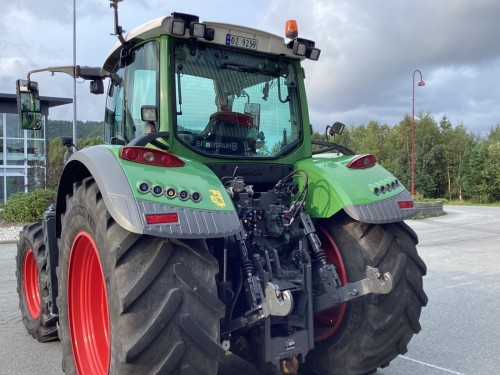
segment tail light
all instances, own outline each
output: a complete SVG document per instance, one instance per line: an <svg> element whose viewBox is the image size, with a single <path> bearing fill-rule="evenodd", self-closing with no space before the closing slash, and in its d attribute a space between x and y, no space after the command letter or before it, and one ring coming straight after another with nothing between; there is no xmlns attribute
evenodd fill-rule
<svg viewBox="0 0 500 375"><path fill-rule="evenodd" d="M176 156L164 151L154 149L146 147L132 146L125 146L120 151L120 158L130 161L138 163L143 164L154 166L167 167L181 167L185 165L184 161L183 161Z"/></svg>
<svg viewBox="0 0 500 375"><path fill-rule="evenodd" d="M362 169L371 167L376 164L377 160L375 155L371 154L366 154L357 157L350 161L347 166L348 168L357 169Z"/></svg>

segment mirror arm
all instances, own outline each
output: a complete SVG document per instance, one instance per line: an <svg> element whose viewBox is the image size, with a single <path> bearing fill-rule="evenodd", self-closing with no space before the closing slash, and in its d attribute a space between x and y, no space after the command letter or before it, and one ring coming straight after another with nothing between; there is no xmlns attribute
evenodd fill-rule
<svg viewBox="0 0 500 375"><path fill-rule="evenodd" d="M74 78L76 78L75 73L75 66L61 66L57 67L51 67L33 70L28 72L27 79L29 83L31 81L30 77L32 73L47 72L55 73L58 72L65 73L73 77Z"/></svg>
<svg viewBox="0 0 500 375"><path fill-rule="evenodd" d="M45 72L56 73L64 73L69 75L75 78L81 78L87 80L92 80L100 78L104 78L101 74L101 68L97 67L93 67L81 66L77 65L75 66L64 66L50 67L29 71L27 77L28 82L32 81L30 78L33 73Z"/></svg>

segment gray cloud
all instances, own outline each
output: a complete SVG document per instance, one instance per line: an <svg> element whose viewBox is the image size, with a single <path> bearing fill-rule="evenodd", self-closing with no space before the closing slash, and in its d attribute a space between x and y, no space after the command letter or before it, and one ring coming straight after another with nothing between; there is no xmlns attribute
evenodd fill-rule
<svg viewBox="0 0 500 375"><path fill-rule="evenodd" d="M316 113L323 123L328 112L333 118L329 121L342 120L352 124L365 123L371 119L392 124L398 122L407 113L411 113L412 74L415 69L421 69L428 84L416 92L417 104L420 110L434 115L446 113L450 119L463 122L470 127L485 131L500 121L500 109L497 103L500 92L498 87L500 48L496 39L500 32L500 24L495 20L500 11L500 3L488 0L447 2L445 6L430 0L416 2L408 1L366 1L334 3L318 0L299 9L306 32L314 39L322 50L321 60L316 63L307 63L309 98L313 118ZM328 7L324 17L312 17ZM320 23L308 22L311 18L320 19ZM331 17L330 27L325 27L325 21Z"/></svg>
<svg viewBox="0 0 500 375"><path fill-rule="evenodd" d="M500 34L500 24L496 19L500 13L500 3L496 0L456 0L452 1L372 0L315 0L306 2L297 0L256 1L240 3L235 8L234 1L222 0L210 3L188 0L159 1L126 0L120 3L120 22L127 31L151 19L176 11L197 14L203 19L247 25L283 35L285 19L298 19L300 36L315 40L322 53L319 62L305 62L311 122L319 129L335 120L350 124L366 123L371 119L394 125L411 111L412 74L415 69L421 69L427 85L416 89L416 112L430 112L438 120L444 113L454 123L461 121L471 129L483 132L500 122L500 43L496 40ZM0 57L0 92L12 92L14 80L29 69L51 65L72 64L72 2L67 0L25 1L6 3L0 15L2 53ZM116 38L109 35L113 29L112 13L107 0L77 0L78 25L77 62L83 65L100 65ZM89 95L86 85L78 85L79 118L101 120L103 99ZM41 86L48 95L72 96L72 79L40 76ZM52 117L67 116L69 108L52 112Z"/></svg>

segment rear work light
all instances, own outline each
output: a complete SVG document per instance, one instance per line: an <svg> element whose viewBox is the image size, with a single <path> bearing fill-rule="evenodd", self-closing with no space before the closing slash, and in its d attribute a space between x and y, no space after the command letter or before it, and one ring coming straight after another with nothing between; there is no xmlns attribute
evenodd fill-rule
<svg viewBox="0 0 500 375"><path fill-rule="evenodd" d="M184 36L186 27L185 24L186 23L182 20L177 19L173 19L170 21L169 28L169 33L173 35L180 36Z"/></svg>
<svg viewBox="0 0 500 375"><path fill-rule="evenodd" d="M189 32L190 36L197 38L204 38L206 29L206 25L202 23L196 22L191 22L190 26L189 27Z"/></svg>
<svg viewBox="0 0 500 375"><path fill-rule="evenodd" d="M311 60L316 61L318 60L321 52L321 50L317 48L309 47L308 48L306 52L306 57Z"/></svg>
<svg viewBox="0 0 500 375"><path fill-rule="evenodd" d="M125 146L120 151L120 158L133 162L147 165L163 167L181 167L185 165L184 161L183 161L176 156L164 151L154 149L146 147L132 146Z"/></svg>
<svg viewBox="0 0 500 375"><path fill-rule="evenodd" d="M372 154L366 154L357 157L350 161L347 166L348 168L357 169L362 169L371 167L375 165L377 161L376 156Z"/></svg>
<svg viewBox="0 0 500 375"><path fill-rule="evenodd" d="M176 213L165 213L161 214L149 214L145 215L146 222L148 225L157 224L163 224L178 223L178 214Z"/></svg>
<svg viewBox="0 0 500 375"><path fill-rule="evenodd" d="M171 35L184 37L186 30L189 32L189 36L196 39L201 38L209 41L213 41L215 36L215 31L213 28L209 28L203 23L199 22L199 16L175 12L171 14L171 17L167 25L167 33Z"/></svg>
<svg viewBox="0 0 500 375"><path fill-rule="evenodd" d="M293 45L293 49L292 49L294 54L300 56L305 56L307 51L307 43L303 42L295 41Z"/></svg>
<svg viewBox="0 0 500 375"><path fill-rule="evenodd" d="M285 26L285 37L291 40L287 43L287 47L292 49L293 53L298 56L305 57L308 59L316 61L320 58L321 50L315 47L315 41L299 38L298 37L298 25L296 20L287 20Z"/></svg>

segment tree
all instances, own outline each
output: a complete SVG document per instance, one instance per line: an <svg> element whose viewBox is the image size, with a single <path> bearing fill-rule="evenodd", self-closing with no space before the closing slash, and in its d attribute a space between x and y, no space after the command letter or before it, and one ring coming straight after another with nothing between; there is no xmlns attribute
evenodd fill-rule
<svg viewBox="0 0 500 375"><path fill-rule="evenodd" d="M493 128L491 128L488 134L487 139L490 142L500 142L500 124L498 124Z"/></svg>
<svg viewBox="0 0 500 375"><path fill-rule="evenodd" d="M466 196L473 198L477 198L481 201L485 191L484 183L482 173L487 157L485 148L481 145L477 145L473 147L466 153L464 162L461 173L461 185Z"/></svg>
<svg viewBox="0 0 500 375"><path fill-rule="evenodd" d="M443 155L440 143L440 134L438 126L429 113L424 115L420 114L415 122L415 192L427 197L437 197L441 195L443 185L440 181L439 176L442 175L442 165L441 161Z"/></svg>
<svg viewBox="0 0 500 375"><path fill-rule="evenodd" d="M48 146L48 159L47 182L47 188L57 190L59 182L62 172L64 164L63 160L66 147L62 143L60 138L53 138L49 139ZM100 137L94 137L92 138L82 138L78 139L78 148L80 149L94 145L102 144L104 140Z"/></svg>
<svg viewBox="0 0 500 375"><path fill-rule="evenodd" d="M473 139L467 132L466 127L460 122L454 129L445 115L443 117L440 123L441 139L445 168L442 172L441 180L445 180L449 201L456 197L460 200L462 200L462 194L461 187L459 183L461 176L462 166L464 162L466 153L473 144Z"/></svg>
<svg viewBox="0 0 500 375"><path fill-rule="evenodd" d="M491 201L496 201L500 200L500 141L498 142L492 143L487 146L487 154L483 169L482 174L484 181L485 188L485 192Z"/></svg>
<svg viewBox="0 0 500 375"><path fill-rule="evenodd" d="M104 122L88 121L84 122L80 121L77 121L77 133L79 138L86 138L103 137L104 126ZM71 121L61 120L50 120L49 118L48 123L47 132L47 136L49 139L72 134L73 124Z"/></svg>

